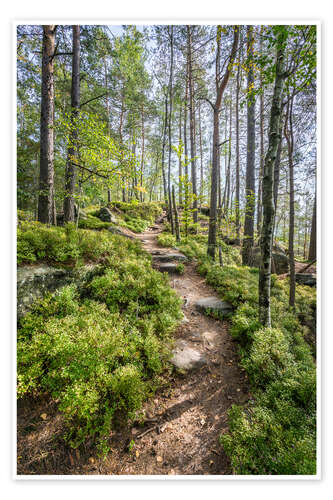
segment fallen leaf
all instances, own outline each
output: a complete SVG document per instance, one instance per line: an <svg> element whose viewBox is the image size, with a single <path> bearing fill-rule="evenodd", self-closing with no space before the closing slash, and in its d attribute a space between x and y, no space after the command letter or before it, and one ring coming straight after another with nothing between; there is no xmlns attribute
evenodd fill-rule
<svg viewBox="0 0 333 500"><path fill-rule="evenodd" d="M47 418L47 414L45 413L41 414L40 417L44 420L48 419Z"/></svg>
<svg viewBox="0 0 333 500"><path fill-rule="evenodd" d="M200 421L201 425L204 425L206 422L204 418L203 417Z"/></svg>
<svg viewBox="0 0 333 500"><path fill-rule="evenodd" d="M210 460L209 463L211 465L213 465L214 461L212 460Z"/></svg>
<svg viewBox="0 0 333 500"><path fill-rule="evenodd" d="M141 455L140 454L138 450L136 450L135 454L137 458Z"/></svg>
<svg viewBox="0 0 333 500"><path fill-rule="evenodd" d="M242 390L239 388L237 388L237 392L240 392Z"/></svg>
<svg viewBox="0 0 333 500"><path fill-rule="evenodd" d="M89 461L91 464L95 463L95 460L92 456L91 458L90 456Z"/></svg>
<svg viewBox="0 0 333 500"><path fill-rule="evenodd" d="M219 416L217 415L213 418L215 418L215 420L219 420Z"/></svg>
<svg viewBox="0 0 333 500"><path fill-rule="evenodd" d="M163 460L164 459L160 456L157 456L156 459L157 462L161 463Z"/></svg>

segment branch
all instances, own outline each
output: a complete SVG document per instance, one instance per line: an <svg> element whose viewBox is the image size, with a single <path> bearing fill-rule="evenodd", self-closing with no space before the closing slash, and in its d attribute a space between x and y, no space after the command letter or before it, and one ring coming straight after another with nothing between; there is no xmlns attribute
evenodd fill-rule
<svg viewBox="0 0 333 500"><path fill-rule="evenodd" d="M77 163L73 162L71 162L74 166L78 167L89 172L93 175L96 175L103 178L108 179L108 176L102 174L98 172L94 171L90 169L89 168Z"/></svg>
<svg viewBox="0 0 333 500"><path fill-rule="evenodd" d="M227 139L225 140L219 144L218 143L218 147L219 147L228 142L229 142L229 139Z"/></svg>
<svg viewBox="0 0 333 500"><path fill-rule="evenodd" d="M198 100L204 100L208 102L211 106L214 111L215 109L215 105L206 97L198 97Z"/></svg>
<svg viewBox="0 0 333 500"><path fill-rule="evenodd" d="M107 92L105 93L104 93L98 96L92 98L80 104L80 108L89 103L102 97L104 97L108 95L108 92Z"/></svg>

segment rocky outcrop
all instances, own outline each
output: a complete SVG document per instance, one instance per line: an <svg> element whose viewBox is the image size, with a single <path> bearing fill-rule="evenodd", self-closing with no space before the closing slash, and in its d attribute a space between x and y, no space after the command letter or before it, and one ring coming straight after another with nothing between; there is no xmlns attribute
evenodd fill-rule
<svg viewBox="0 0 333 500"><path fill-rule="evenodd" d="M165 254L162 253L158 254L154 254L153 257L154 261L159 262L170 262L174 261L181 262L185 262L189 259L186 256L180 253L171 253Z"/></svg>
<svg viewBox="0 0 333 500"><path fill-rule="evenodd" d="M275 273L279 275L280 274L284 274L289 272L289 260L287 255L281 251L273 250L272 253L272 258L274 262ZM253 267L260 267L260 254L261 252L260 247L254 247L252 253L252 259ZM272 267L272 271L274 270Z"/></svg>
<svg viewBox="0 0 333 500"><path fill-rule="evenodd" d="M198 311L212 313L217 313L218 315L225 316L232 314L233 310L232 305L215 297L208 297L198 300L195 304L195 306Z"/></svg>
<svg viewBox="0 0 333 500"><path fill-rule="evenodd" d="M77 285L79 289L83 287L95 277L102 272L101 266L95 265L87 265L77 269L63 269L55 268L44 264L40 264L35 266L23 266L18 268L17 273L17 315L18 319L26 314L30 309L34 302L53 292L69 284L73 283Z"/></svg>
<svg viewBox="0 0 333 500"><path fill-rule="evenodd" d="M316 275L314 274L306 273L296 273L295 276L296 283L303 285L312 286L316 286Z"/></svg>
<svg viewBox="0 0 333 500"><path fill-rule="evenodd" d="M112 213L110 209L106 207L102 207L99 212L98 217L101 221L105 222L109 222L115 224L117 224L117 219Z"/></svg>
<svg viewBox="0 0 333 500"><path fill-rule="evenodd" d="M127 233L120 228L112 226L108 228L108 232L109 230L111 233L120 235L132 240L133 240L137 239L133 236Z"/></svg>

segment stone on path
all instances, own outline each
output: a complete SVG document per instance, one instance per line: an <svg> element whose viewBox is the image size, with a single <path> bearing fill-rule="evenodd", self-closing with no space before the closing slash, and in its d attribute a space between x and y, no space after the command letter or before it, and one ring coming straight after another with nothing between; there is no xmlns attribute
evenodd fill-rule
<svg viewBox="0 0 333 500"><path fill-rule="evenodd" d="M164 254L160 253L162 254L155 254L153 258L158 262L171 262L173 261L184 262L188 260L186 256L180 253L170 253Z"/></svg>
<svg viewBox="0 0 333 500"><path fill-rule="evenodd" d="M316 275L314 274L306 273L296 273L295 275L295 279L298 284L312 286L316 286Z"/></svg>
<svg viewBox="0 0 333 500"><path fill-rule="evenodd" d="M190 347L186 341L182 340L178 340L175 348L173 351L173 356L170 361L176 368L184 370L190 370L194 369L199 368L207 364L207 360L203 354Z"/></svg>
<svg viewBox="0 0 333 500"><path fill-rule="evenodd" d="M178 273L179 273L177 266L178 266L177 264L173 263L165 262L167 263L160 263L158 266L158 270L161 272L168 272L169 274Z"/></svg>
<svg viewBox="0 0 333 500"><path fill-rule="evenodd" d="M120 235L132 240L136 239L135 237L126 233L121 229L117 227L112 226L108 228L108 231L112 232L111 233Z"/></svg>
<svg viewBox="0 0 333 500"><path fill-rule="evenodd" d="M215 312L222 315L227 315L233 312L233 308L232 305L215 297L207 297L198 300L195 304L196 310L204 312Z"/></svg>

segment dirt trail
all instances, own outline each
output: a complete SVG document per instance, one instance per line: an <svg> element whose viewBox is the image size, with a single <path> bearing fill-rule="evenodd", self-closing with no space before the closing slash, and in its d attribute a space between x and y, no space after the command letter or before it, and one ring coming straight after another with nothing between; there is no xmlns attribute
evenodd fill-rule
<svg viewBox="0 0 333 500"><path fill-rule="evenodd" d="M200 298L216 296L216 292L206 284L204 279L196 272L194 263L187 263L184 274L170 276L170 283L179 295L187 300L183 310L187 320L180 325L176 333L177 339L183 339L199 352L204 354L207 363L199 369L171 375L166 388L160 390L145 406L146 421L143 427L138 424L131 428L127 427L113 432L111 439L111 452L105 460L98 459L89 445L78 452L70 451L61 440L51 442L51 435L61 436L62 420L53 403L44 400L34 404L22 403L18 421L20 439L17 453L23 458L19 460L18 474L62 474L145 475L231 475L230 464L219 443L219 436L227 431L227 411L232 404L243 404L251 397L245 372L238 364L237 348L228 332L228 323L213 319L196 311L193 303ZM162 231L162 222L154 226L138 236L147 252L153 253L158 250L164 254L175 253L174 249L162 249L157 244L156 236ZM39 418L42 412L53 415L44 422ZM29 430L27 417L32 423Z"/></svg>

